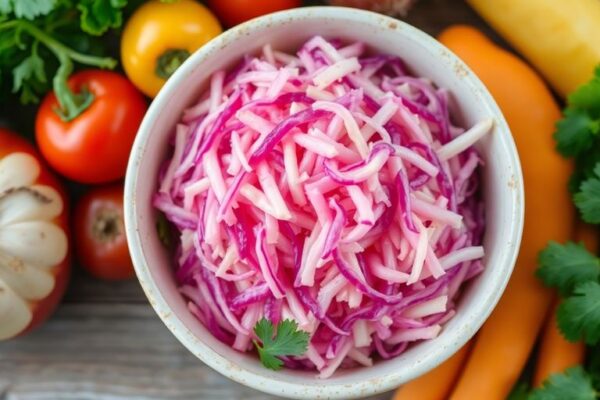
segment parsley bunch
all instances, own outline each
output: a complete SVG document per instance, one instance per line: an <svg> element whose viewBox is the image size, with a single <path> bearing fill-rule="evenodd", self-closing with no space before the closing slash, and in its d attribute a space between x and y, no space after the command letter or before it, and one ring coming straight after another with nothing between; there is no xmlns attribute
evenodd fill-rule
<svg viewBox="0 0 600 400"><path fill-rule="evenodd" d="M120 27L123 21L122 10L128 0L0 0L0 81L3 91L10 85L13 93L18 93L22 103L35 103L52 85L60 105L59 115L66 120L71 120L85 110L93 100L92 94L84 90L79 93L73 93L67 85L67 80L74 68L75 63L98 68L114 68L117 60L102 56L103 51L93 37L102 35L112 28Z"/></svg>

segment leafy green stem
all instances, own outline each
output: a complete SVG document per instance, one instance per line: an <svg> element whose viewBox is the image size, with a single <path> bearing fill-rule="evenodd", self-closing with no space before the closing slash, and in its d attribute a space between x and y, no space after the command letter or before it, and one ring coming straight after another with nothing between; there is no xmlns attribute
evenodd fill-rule
<svg viewBox="0 0 600 400"><path fill-rule="evenodd" d="M74 68L73 61L82 64L102 68L114 68L116 65L116 60L108 57L98 57L80 53L66 46L31 23L23 20L16 20L0 24L0 30L11 28L15 28L28 34L51 51L58 58L60 65L53 79L53 87L60 107L55 112L65 121L70 121L74 119L89 107L94 99L93 94L84 88L78 93L74 93L69 86L67 81Z"/></svg>

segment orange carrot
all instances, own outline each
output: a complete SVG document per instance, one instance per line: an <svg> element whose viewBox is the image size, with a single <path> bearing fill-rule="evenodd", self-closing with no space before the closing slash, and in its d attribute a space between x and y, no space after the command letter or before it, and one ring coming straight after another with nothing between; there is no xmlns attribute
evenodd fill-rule
<svg viewBox="0 0 600 400"><path fill-rule="evenodd" d="M566 340L560 332L557 326L556 311L561 301L557 298L545 327L541 341L539 353L534 374L534 386L540 386L551 374L562 372L568 368L582 363L585 356L585 346L583 342L579 342L573 343ZM599 246L598 230L592 226L581 222L576 225L574 237L577 242L582 241L590 252L597 253Z"/></svg>
<svg viewBox="0 0 600 400"><path fill-rule="evenodd" d="M450 358L441 365L424 375L402 386L396 391L392 400L442 400L446 399L467 357L471 347L471 342L469 342Z"/></svg>
<svg viewBox="0 0 600 400"><path fill-rule="evenodd" d="M515 269L507 288L498 305L479 333L461 376L449 398L453 400L504 400L517 380L531 352L552 300L552 292L541 284L535 276L538 252L545 247L549 239L563 242L569 239L573 223L572 203L566 186L571 172L571 166L556 153L552 136L555 124L561 115L559 108L542 79L523 61L494 44L480 32L471 27L457 26L448 29L440 35L440 40L466 62L488 88L506 117L518 149L523 169L526 200L525 205L525 223L521 247Z"/></svg>

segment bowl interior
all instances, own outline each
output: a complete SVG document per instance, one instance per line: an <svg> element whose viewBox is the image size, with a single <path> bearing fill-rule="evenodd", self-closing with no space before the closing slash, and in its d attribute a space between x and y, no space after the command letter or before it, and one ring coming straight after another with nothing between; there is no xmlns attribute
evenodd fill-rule
<svg viewBox="0 0 600 400"><path fill-rule="evenodd" d="M384 391L424 373L446 359L466 342L487 318L503 291L512 270L520 240L523 200L520 168L509 130L499 110L483 86L455 56L429 36L397 20L362 11L329 7L300 9L271 15L242 25L225 33L192 56L169 81L153 103L141 127L130 161L126 185L126 213L128 236L137 273L151 303L165 323L188 349L209 365L232 379L267 392L301 398L349 398ZM329 380L316 380L315 373L286 370L275 372L264 369L254 355L239 353L224 345L212 336L188 310L176 287L172 272L172 259L159 241L155 227L155 212L151 205L159 168L170 150L169 140L183 109L194 103L206 87L209 76L216 70L229 67L238 62L243 54L257 52L268 42L275 49L292 51L315 34L347 41L363 41L374 51L399 55L404 59L411 70L450 90L453 119L463 126L471 126L482 119L492 117L495 121L495 130L478 144L486 165L481 169L487 222L484 243L486 251L484 272L468 285L460 300L455 317L447 323L438 338L415 345L397 358L378 362L371 368L340 370Z"/></svg>

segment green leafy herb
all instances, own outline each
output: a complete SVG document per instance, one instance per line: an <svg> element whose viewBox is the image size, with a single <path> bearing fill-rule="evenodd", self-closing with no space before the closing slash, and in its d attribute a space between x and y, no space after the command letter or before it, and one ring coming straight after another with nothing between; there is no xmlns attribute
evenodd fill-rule
<svg viewBox="0 0 600 400"><path fill-rule="evenodd" d="M81 12L81 27L83 31L93 35L101 35L111 28L119 28L122 24L122 10L127 4L127 0L81 0L77 7Z"/></svg>
<svg viewBox="0 0 600 400"><path fill-rule="evenodd" d="M32 20L37 17L47 15L55 8L57 1L55 0L0 0L0 14L13 14L18 18L22 18Z"/></svg>
<svg viewBox="0 0 600 400"><path fill-rule="evenodd" d="M58 113L65 120L72 120L90 105L93 100L92 94L84 90L75 94L67 85L67 80L77 64L100 68L113 68L117 62L111 58L92 55L90 45L93 39L90 34L99 35L111 28L119 27L122 23L121 9L127 4L126 0L0 0L0 85L5 89L12 77L12 91L18 94L22 103L36 102L52 85L60 105Z"/></svg>
<svg viewBox="0 0 600 400"><path fill-rule="evenodd" d="M581 284L576 287L572 296L565 298L559 307L557 317L559 327L565 338L571 341L576 341L583 338L588 344L593 345L600 341L600 283L594 281L590 281Z"/></svg>
<svg viewBox="0 0 600 400"><path fill-rule="evenodd" d="M568 97L568 105L564 112L564 118L557 123L557 129L554 136L557 142L557 148L560 153L567 157L574 157L579 156L585 151L597 144L600 131L600 65L595 71L593 79L588 83L582 86Z"/></svg>
<svg viewBox="0 0 600 400"><path fill-rule="evenodd" d="M310 335L306 332L298 329L297 323L292 320L284 320L278 323L275 332L273 325L269 320L263 318L254 326L254 332L261 343L254 341L256 347L261 361L265 367L274 370L282 369L283 361L277 357L284 356L297 356L302 355L306 352Z"/></svg>
<svg viewBox="0 0 600 400"><path fill-rule="evenodd" d="M593 387L591 378L581 366L577 366L569 369L563 373L551 375L544 383L542 387L534 390L528 399L533 400L597 400L597 394Z"/></svg>
<svg viewBox="0 0 600 400"><path fill-rule="evenodd" d="M31 54L18 64L12 71L13 77L13 92L21 92L21 101L23 104L34 103L40 100L37 95L39 88L43 88L47 80L44 65L44 60L37 54L37 41L32 48Z"/></svg>
<svg viewBox="0 0 600 400"><path fill-rule="evenodd" d="M558 288L558 289L563 296L568 296L576 285L592 280L597 280L600 276L600 260L595 256L586 250L583 243L576 244L570 241L564 245L551 241L543 251L539 255L539 267L537 271L537 275L546 285Z"/></svg>
<svg viewBox="0 0 600 400"><path fill-rule="evenodd" d="M562 120L557 123L557 130L555 137L557 143L557 148L560 153L565 156L575 156L580 154L592 147L596 137L600 132L600 121L593 120L587 112L579 109L567 109Z"/></svg>
<svg viewBox="0 0 600 400"><path fill-rule="evenodd" d="M581 183L579 192L574 195L574 201L580 212L583 220L587 222L596 224L600 223L600 163L597 163L594 169L594 177L589 178Z"/></svg>

